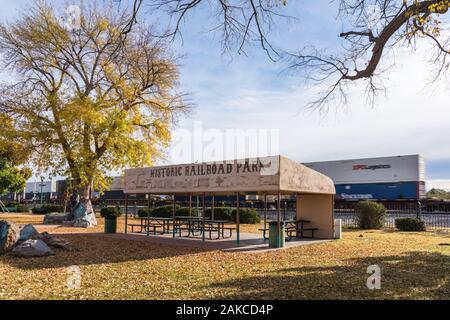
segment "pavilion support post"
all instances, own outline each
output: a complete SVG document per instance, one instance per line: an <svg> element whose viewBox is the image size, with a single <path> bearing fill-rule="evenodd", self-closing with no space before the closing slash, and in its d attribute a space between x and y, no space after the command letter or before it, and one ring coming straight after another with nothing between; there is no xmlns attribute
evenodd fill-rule
<svg viewBox="0 0 450 320"><path fill-rule="evenodd" d="M277 199L277 226L278 232L277 243L277 247L280 247L281 245L281 207L281 192L278 192Z"/></svg>
<svg viewBox="0 0 450 320"><path fill-rule="evenodd" d="M264 229L267 229L267 210L268 212L267 205L267 193L264 193ZM264 242L266 239L265 234L266 230L264 230Z"/></svg>
<svg viewBox="0 0 450 320"><path fill-rule="evenodd" d="M125 197L125 231L124 229L125 234L127 234L128 226L128 194L126 194Z"/></svg>
<svg viewBox="0 0 450 320"><path fill-rule="evenodd" d="M193 216L192 215L192 193L190 193L189 196L189 217Z"/></svg>
<svg viewBox="0 0 450 320"><path fill-rule="evenodd" d="M240 195L238 191L236 201L236 242L238 246L240 243Z"/></svg>
<svg viewBox="0 0 450 320"><path fill-rule="evenodd" d="M212 196L211 211L211 220L214 220L214 214L215 200L215 196L213 192Z"/></svg>
<svg viewBox="0 0 450 320"><path fill-rule="evenodd" d="M146 229L147 237L149 236L150 228L150 224L149 226L150 222L150 194L147 194L148 198L148 207L147 214L146 225L145 223ZM141 222L142 224L142 220L141 218Z"/></svg>
<svg viewBox="0 0 450 320"><path fill-rule="evenodd" d="M202 221L202 240L204 243L205 239L205 225L206 207L205 199L206 197L206 193L203 193L202 202Z"/></svg>
<svg viewBox="0 0 450 320"><path fill-rule="evenodd" d="M173 194L173 203L172 208L173 224L173 237L174 239L176 235L175 224L175 216L176 212L175 208L176 204L175 199L175 194Z"/></svg>

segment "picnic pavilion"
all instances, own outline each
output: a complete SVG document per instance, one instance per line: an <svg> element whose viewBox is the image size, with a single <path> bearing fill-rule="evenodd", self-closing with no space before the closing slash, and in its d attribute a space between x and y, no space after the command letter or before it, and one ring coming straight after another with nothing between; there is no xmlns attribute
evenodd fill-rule
<svg viewBox="0 0 450 320"><path fill-rule="evenodd" d="M328 177L305 166L281 156L267 157L225 161L127 169L125 173L124 183L125 203L125 234L139 225L128 223L128 196L134 194L161 195L173 196L173 216L164 218L141 217L140 232L158 234L168 233L175 237L184 235L188 237L198 234L204 242L207 236L211 239L212 233L220 238L235 231L237 245L240 241L240 199L244 194L260 195L264 202L267 213L267 196L275 197L277 206L276 220L279 232L282 221L281 208L281 200L283 195L296 195L296 217L288 230L290 236L320 239L332 239L334 235L334 220L333 213L335 189L333 181ZM232 224L228 221L214 220L215 196L232 195L236 200L236 222ZM189 216L176 217L175 202L175 196L183 196L189 198ZM193 216L192 200L193 196L201 196L202 200L201 213L197 218ZM212 199L210 207L211 214L209 218L204 214L206 209L205 201L206 195ZM266 229L266 218L264 224Z"/></svg>

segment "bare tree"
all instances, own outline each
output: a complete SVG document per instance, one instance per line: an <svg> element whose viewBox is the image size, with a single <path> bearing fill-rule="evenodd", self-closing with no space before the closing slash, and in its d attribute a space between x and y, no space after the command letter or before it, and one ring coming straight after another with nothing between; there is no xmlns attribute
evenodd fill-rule
<svg viewBox="0 0 450 320"><path fill-rule="evenodd" d="M225 52L236 48L239 54L245 54L245 46L250 43L256 41L267 54L271 60L275 60L279 55L277 50L273 47L268 39L271 25L274 23L273 17L288 17L281 14L280 7L287 4L287 0L147 0L147 3L154 9L158 9L167 12L174 21L174 26L163 36L167 37L173 37L181 32L182 23L190 11L201 6L208 6L212 17L217 23L209 28L213 31L219 31L222 35L222 46ZM142 0L135 0L135 7L142 3Z"/></svg>
<svg viewBox="0 0 450 320"><path fill-rule="evenodd" d="M440 23L439 17L448 12L450 0L336 0L339 5L339 16L347 30L339 35L343 42L342 52L329 53L325 50L307 46L296 53L286 53L292 70L309 80L329 87L310 105L314 107L323 107L328 103L337 99L346 104L347 99L347 86L356 81L365 81L367 85L366 93L371 102L383 88L381 75L384 71L381 63L387 54L397 47L408 46L414 49L421 38L430 40L435 51L430 61L438 66L434 81L448 70L448 55L450 51L450 39ZM168 35L177 34L180 30L180 24L189 12L200 5L210 5L212 14L221 22L214 29L221 29L223 36L222 41L226 50L237 45L239 53L243 52L243 47L250 39L257 38L261 46L271 58L278 57L278 52L272 47L268 38L268 33L273 23L273 17L281 15L280 9L287 5L288 1L252 0L144 0L151 5L165 9L176 21L175 26ZM308 2L304 0L304 6L308 6ZM142 0L134 0L141 4Z"/></svg>
<svg viewBox="0 0 450 320"><path fill-rule="evenodd" d="M448 36L442 33L442 27L439 21L439 15L447 13L450 1L446 0L423 1L369 0L341 0L339 12L344 21L349 27L349 31L343 32L339 35L343 40L344 53L337 55L327 54L314 48L305 48L299 53L290 55L292 63L291 68L304 73L308 79L322 84L327 83L328 87L319 98L310 104L314 107L322 107L331 101L338 99L345 103L347 98L346 93L346 88L348 84L358 80L365 81L367 85L366 91L368 99L372 102L379 90L383 90L381 76L385 70L381 69L381 63L387 52L392 52L396 47L407 46L415 49L419 39L424 38L430 39L434 45L435 53L432 58L432 62L438 65L436 80L443 71L448 69L447 57L450 52Z"/></svg>

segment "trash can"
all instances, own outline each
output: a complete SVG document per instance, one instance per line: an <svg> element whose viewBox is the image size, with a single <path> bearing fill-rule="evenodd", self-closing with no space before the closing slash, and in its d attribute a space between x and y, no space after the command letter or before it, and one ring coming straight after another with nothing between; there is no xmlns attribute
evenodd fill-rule
<svg viewBox="0 0 450 320"><path fill-rule="evenodd" d="M113 218L105 218L104 232L107 234L112 234L116 233L117 229L117 218L115 217Z"/></svg>
<svg viewBox="0 0 450 320"><path fill-rule="evenodd" d="M278 232L278 222L276 221L273 221L269 222L269 247L272 248L280 248L284 247L285 243L285 227L284 222L280 222L280 235Z"/></svg>

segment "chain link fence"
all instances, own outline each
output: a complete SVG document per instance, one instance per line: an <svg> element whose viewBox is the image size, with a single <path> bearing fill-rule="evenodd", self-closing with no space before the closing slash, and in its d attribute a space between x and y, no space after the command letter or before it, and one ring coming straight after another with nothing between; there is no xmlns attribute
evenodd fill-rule
<svg viewBox="0 0 450 320"><path fill-rule="evenodd" d="M433 210L418 208L413 210L411 209L403 209L399 208L395 209L389 208L386 213L385 224L385 228L395 229L395 220L399 218L417 218L423 220L427 229L432 230L450 230L450 211L438 210ZM334 214L334 219L341 219L343 227L358 227L357 214L354 209L335 209Z"/></svg>

